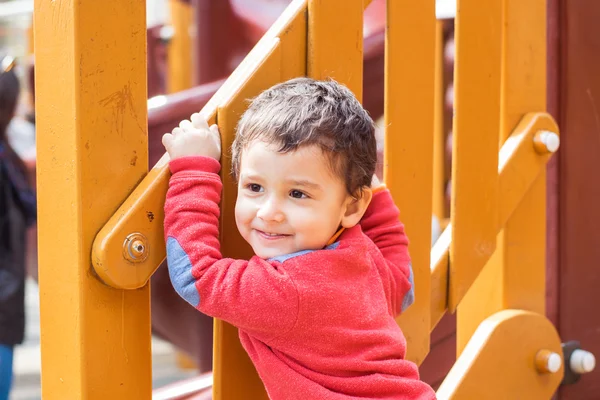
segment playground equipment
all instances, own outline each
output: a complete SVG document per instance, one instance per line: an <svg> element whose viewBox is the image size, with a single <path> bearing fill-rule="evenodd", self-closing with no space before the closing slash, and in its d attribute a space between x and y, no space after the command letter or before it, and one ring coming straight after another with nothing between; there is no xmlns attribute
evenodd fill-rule
<svg viewBox="0 0 600 400"><path fill-rule="evenodd" d="M544 314L545 164L559 145L558 128L545 111L545 0L526 2L460 0L456 24L455 116L451 223L430 252L430 222L433 205L434 149L440 149L441 94L439 90L440 60L435 57L439 36L433 2L387 3L385 110L386 130L385 179L399 205L410 237L416 285L416 303L399 320L409 343L409 358L421 364L429 350L429 333L447 311L458 313L458 360L437 393L440 399L550 398L563 378L563 361L560 338ZM37 98L37 112L39 147L38 161L43 392L44 399L85 398L150 398L150 331L148 279L164 258L162 210L168 175L164 156L147 175L144 4L114 0L72 3L36 1L35 31ZM248 99L275 83L300 75L340 80L362 98L362 14L368 0L294 0L202 111L221 127L224 149L232 143L234 126ZM264 389L238 342L235 328L216 320L213 378L213 399L265 398ZM242 258L250 254L232 223L235 188L229 176L224 174L221 229L223 254ZM227 157L221 170L229 171Z"/></svg>

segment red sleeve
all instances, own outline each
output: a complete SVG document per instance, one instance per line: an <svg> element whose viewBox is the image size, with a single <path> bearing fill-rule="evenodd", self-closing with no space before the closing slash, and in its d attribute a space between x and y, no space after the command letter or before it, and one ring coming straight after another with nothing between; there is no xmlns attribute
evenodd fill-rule
<svg viewBox="0 0 600 400"><path fill-rule="evenodd" d="M404 310L414 301L413 277L410 258L408 250L408 239L404 230L404 226L399 219L399 211L394 203L389 190L385 189L375 192L368 208L360 223L363 231L377 246L385 259L388 269L386 273L390 275L392 282L391 296L389 300L396 315L400 314Z"/></svg>
<svg viewBox="0 0 600 400"><path fill-rule="evenodd" d="M185 157L170 161L170 168L172 172L166 199L164 224L169 273L175 290L187 301L199 310L211 316L222 319L244 330L264 335L265 339L284 333L292 328L298 312L298 294L292 281L278 263L273 264L254 256L249 261L223 258L220 252L219 236L220 194L222 186L219 175L220 165L216 160L204 157Z"/></svg>

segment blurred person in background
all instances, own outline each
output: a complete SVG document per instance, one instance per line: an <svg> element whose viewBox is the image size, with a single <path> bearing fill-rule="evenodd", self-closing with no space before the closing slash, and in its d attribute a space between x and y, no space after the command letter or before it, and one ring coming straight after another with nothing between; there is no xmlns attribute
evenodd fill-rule
<svg viewBox="0 0 600 400"><path fill-rule="evenodd" d="M26 229L36 221L36 206L35 193L29 181L26 164L11 145L8 136L8 127L15 114L17 107L20 90L19 80L14 70L15 63L13 57L5 56L0 62L0 400L7 400L12 382L13 358L14 347L22 342L24 338L25 312L24 308L25 278Z"/></svg>

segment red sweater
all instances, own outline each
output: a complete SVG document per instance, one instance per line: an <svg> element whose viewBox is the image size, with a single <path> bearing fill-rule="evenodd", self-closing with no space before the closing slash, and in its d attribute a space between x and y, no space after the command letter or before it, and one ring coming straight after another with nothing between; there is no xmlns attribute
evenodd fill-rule
<svg viewBox="0 0 600 400"><path fill-rule="evenodd" d="M268 260L255 256L248 260L223 258L219 249L219 208L221 181L218 175L220 164L212 159L201 157L187 157L170 161L172 175L165 205L165 233L169 271L173 285L181 296L200 311L228 322L239 328L240 340L255 366L272 400L354 399L435 399L435 392L419 378L416 365L405 359L406 341L394 318L412 299L410 260L403 226L398 219L399 213L387 190L376 193L360 225L346 230L335 243L322 250L301 252Z"/></svg>

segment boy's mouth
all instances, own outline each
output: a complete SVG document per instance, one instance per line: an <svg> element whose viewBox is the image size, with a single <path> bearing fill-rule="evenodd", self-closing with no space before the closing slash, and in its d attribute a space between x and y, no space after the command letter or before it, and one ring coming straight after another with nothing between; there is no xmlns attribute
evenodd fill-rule
<svg viewBox="0 0 600 400"><path fill-rule="evenodd" d="M269 240L273 240L285 238L290 236L292 235L287 234L283 234L266 232L259 230L254 230L263 238Z"/></svg>

